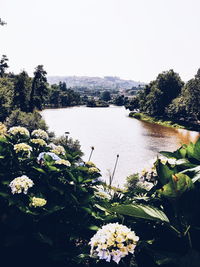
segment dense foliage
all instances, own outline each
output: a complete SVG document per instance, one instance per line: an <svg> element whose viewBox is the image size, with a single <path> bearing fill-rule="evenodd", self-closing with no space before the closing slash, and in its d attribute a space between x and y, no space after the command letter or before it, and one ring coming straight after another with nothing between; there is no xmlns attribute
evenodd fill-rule
<svg viewBox="0 0 200 267"><path fill-rule="evenodd" d="M62 137L52 142L47 133L40 129L34 130L30 133L25 127L11 127L8 131L4 125L0 123L0 247L2 254L1 260L8 264L4 266L14 265L27 266L27 261L30 266L116 266L149 267L184 267L188 266L199 267L200 251L199 241L200 235L199 211L200 191L200 140L195 144L183 145L175 152L162 152L151 168L145 169L139 174L132 175L128 179L126 190L119 189L107 186L99 180L100 170L91 162L82 162L78 144L70 147L67 137ZM23 262L19 255L23 254Z"/></svg>
<svg viewBox="0 0 200 267"><path fill-rule="evenodd" d="M10 114L13 110L18 109L24 112L32 112L35 110L41 110L46 107L65 107L77 105L81 104L82 102L80 94L69 88L67 88L66 84L61 82L57 85L49 85L46 78L47 73L44 69L43 65L38 65L35 69L33 77L30 77L27 72L23 70L20 74L7 73L8 65L8 59L4 54L0 61L0 121L4 121Z"/></svg>
<svg viewBox="0 0 200 267"><path fill-rule="evenodd" d="M99 171L92 163L81 164L80 160L61 146L51 143L46 132L40 129L32 131L31 136L27 129L23 127L11 127L8 131L4 125L0 124L0 207L0 239L1 261L6 263L6 266L16 265L25 266L47 266L74 266L77 256L83 252L85 245L88 247L89 239L93 232L92 230L98 222L98 214L93 207L95 203L95 193L97 190Z"/></svg>
<svg viewBox="0 0 200 267"><path fill-rule="evenodd" d="M158 77L153 81L146 85L144 89L139 91L136 97L129 102L127 106L130 110L136 110L147 114L151 116L158 117L163 117L167 119L171 119L175 121L189 122L198 123L200 116L200 69L197 73L194 78L190 80L184 84L181 80L178 74L171 70L170 71L164 72L158 75Z"/></svg>

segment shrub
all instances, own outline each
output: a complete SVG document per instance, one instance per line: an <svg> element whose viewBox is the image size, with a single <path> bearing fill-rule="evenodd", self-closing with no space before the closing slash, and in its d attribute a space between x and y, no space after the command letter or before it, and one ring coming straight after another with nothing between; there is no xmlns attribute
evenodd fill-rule
<svg viewBox="0 0 200 267"><path fill-rule="evenodd" d="M5 123L7 127L11 127L19 125L25 127L30 131L32 131L35 129L41 129L47 131L48 129L48 128L45 122L39 112L35 111L33 113L29 113L23 112L18 109L19 110L16 110L12 111L8 118L7 118Z"/></svg>
<svg viewBox="0 0 200 267"><path fill-rule="evenodd" d="M111 214L117 214L123 217L122 222L134 229L140 238L140 244L138 244L138 248L135 252L136 266L141 267L154 267L158 266L173 267L178 267L189 266L198 267L200 258L200 248L199 244L200 232L199 233L200 225L199 221L200 213L199 205L200 199L200 138L196 144L182 145L176 152L160 152L166 159L159 158L155 161L153 170L157 172L153 174L154 186L144 194L137 194L136 190L131 195L130 192L124 194L123 202L105 206L105 211ZM148 182L152 177L152 173L144 172L143 176L144 182Z"/></svg>
<svg viewBox="0 0 200 267"><path fill-rule="evenodd" d="M6 127L1 127L4 134L0 136L0 240L1 262L6 262L5 266L19 265L20 266L41 266L45 267L62 266L77 266L75 260L78 255L88 250L90 237L94 234L92 229L97 229L100 218L94 205L99 200L95 196L96 188L99 183L98 178L101 174L96 172L90 173L88 166L80 166L75 161L68 151L63 148L61 153L57 155L51 151L53 146L49 146L48 140L38 139L38 142L33 142L32 135L28 131L21 127L10 131L5 132ZM60 151L62 147L59 146Z"/></svg>

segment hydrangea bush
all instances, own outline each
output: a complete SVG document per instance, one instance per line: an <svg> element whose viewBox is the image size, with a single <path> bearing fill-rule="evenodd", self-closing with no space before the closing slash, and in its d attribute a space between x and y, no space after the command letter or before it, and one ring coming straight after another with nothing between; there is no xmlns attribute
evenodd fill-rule
<svg viewBox="0 0 200 267"><path fill-rule="evenodd" d="M0 122L0 241L1 261L6 266L12 266L71 267L100 267L104 266L151 267L199 267L200 257L200 248L199 243L200 235L199 210L200 196L200 139L196 144L182 145L176 152L160 152L165 158L158 157L151 168L144 170L140 175L134 175L134 181L127 191L107 186L100 181L100 171L93 162L84 162L80 160L80 155L71 154L74 149L67 150L66 142L62 137L62 143L54 143L43 130L37 129L30 133L25 127L15 126L8 129Z"/></svg>
<svg viewBox="0 0 200 267"><path fill-rule="evenodd" d="M48 139L48 135L44 130L37 129L30 133L26 128L17 126L7 129L1 122L0 127L0 240L0 249L2 253L1 261L7 261L7 266L17 265L22 266L37 266L50 267L57 266L74 266L76 257L84 250L89 251L89 241L91 236L101 221L98 210L94 206L96 202L95 195L99 181L100 174L99 170L91 173L89 165L81 164L80 160L73 157L60 144L48 146L52 141Z"/></svg>

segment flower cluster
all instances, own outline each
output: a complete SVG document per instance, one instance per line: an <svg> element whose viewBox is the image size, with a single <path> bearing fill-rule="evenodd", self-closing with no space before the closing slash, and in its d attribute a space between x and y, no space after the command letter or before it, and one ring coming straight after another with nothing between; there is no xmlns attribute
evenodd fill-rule
<svg viewBox="0 0 200 267"><path fill-rule="evenodd" d="M89 161L84 163L86 164L85 165L88 167L96 167L96 166L93 162Z"/></svg>
<svg viewBox="0 0 200 267"><path fill-rule="evenodd" d="M28 154L29 155L32 150L32 147L25 143L18 143L20 144L15 144L14 147L14 151L15 149L16 153L24 152Z"/></svg>
<svg viewBox="0 0 200 267"><path fill-rule="evenodd" d="M160 159L162 164L166 165L168 163L171 165L176 165L177 160L174 158L168 158L161 156L158 158Z"/></svg>
<svg viewBox="0 0 200 267"><path fill-rule="evenodd" d="M61 160L57 160L56 159L55 164L62 165L64 165L68 167L72 166L71 165L71 164L68 160L60 159Z"/></svg>
<svg viewBox="0 0 200 267"><path fill-rule="evenodd" d="M35 139L31 139L30 141L32 141L30 142L36 145L43 146L47 146L47 144L43 139L39 138Z"/></svg>
<svg viewBox="0 0 200 267"><path fill-rule="evenodd" d="M25 127L17 126L15 127L11 127L8 132L12 135L14 136L18 135L28 137L30 136L29 132Z"/></svg>
<svg viewBox="0 0 200 267"><path fill-rule="evenodd" d="M91 174L95 173L99 173L99 169L95 167L90 167L88 170L89 173Z"/></svg>
<svg viewBox="0 0 200 267"><path fill-rule="evenodd" d="M130 253L134 254L133 253L139 239L139 237L135 235L135 232L123 225L116 223L109 223L101 228L91 239L89 244L91 245L91 250L90 255L93 256L97 256L100 258L98 259L103 259L109 262L112 260L116 262L118 264L121 259Z"/></svg>
<svg viewBox="0 0 200 267"><path fill-rule="evenodd" d="M41 152L37 158L38 163L39 162L42 160L43 162L45 159L45 155L50 156L52 160L57 161L61 160L61 158L54 153L50 152L42 152L42 154Z"/></svg>
<svg viewBox="0 0 200 267"><path fill-rule="evenodd" d="M54 145L52 150L51 151L51 152L56 154L59 155L65 155L65 150L63 146L59 145L58 146Z"/></svg>
<svg viewBox="0 0 200 267"><path fill-rule="evenodd" d="M36 130L35 130L30 134L34 137L43 139L48 140L49 136L48 136L47 132L43 131L45 130L38 129Z"/></svg>
<svg viewBox="0 0 200 267"><path fill-rule="evenodd" d="M157 159L153 159L149 161L147 165L139 174L139 180L143 182L145 181L150 182L154 182L156 181L157 173L155 164Z"/></svg>
<svg viewBox="0 0 200 267"><path fill-rule="evenodd" d="M41 198L34 197L33 196L32 201L30 205L34 207L44 207L42 206L46 205L47 201L45 199Z"/></svg>
<svg viewBox="0 0 200 267"><path fill-rule="evenodd" d="M152 182L143 181L139 181L136 183L136 187L141 188L139 189L143 189L147 191L150 191L154 185Z"/></svg>
<svg viewBox="0 0 200 267"><path fill-rule="evenodd" d="M18 193L17 194L24 192L22 193L27 194L29 188L30 188L34 185L33 181L26 176L27 175L23 175L20 177L18 177L11 181L9 185L10 189L11 187L12 194Z"/></svg>
<svg viewBox="0 0 200 267"><path fill-rule="evenodd" d="M0 137L2 137L6 136L7 130L6 126L2 123L0 121Z"/></svg>

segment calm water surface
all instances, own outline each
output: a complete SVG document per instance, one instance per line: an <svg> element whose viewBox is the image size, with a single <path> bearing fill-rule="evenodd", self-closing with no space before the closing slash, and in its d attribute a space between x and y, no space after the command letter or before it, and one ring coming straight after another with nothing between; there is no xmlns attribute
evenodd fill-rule
<svg viewBox="0 0 200 267"><path fill-rule="evenodd" d="M183 143L195 142L198 139L199 133L180 129L169 128L154 124L140 121L128 117L129 112L123 107L118 107L112 106L108 108L89 108L81 106L82 107L77 107L58 109L48 109L43 111L42 114L48 125L50 130L55 132L56 136L62 135L66 132L70 132L69 136L80 141L81 147L85 155L84 155L83 159L87 161L89 157L92 145L95 148L92 156L92 160L101 170L102 176L107 180L114 167L117 154L119 154L119 159L114 180L114 184L120 186L124 184L127 176L131 174L139 171L143 168L148 165L151 160L156 157L157 153L162 150L173 151L179 147Z"/></svg>

